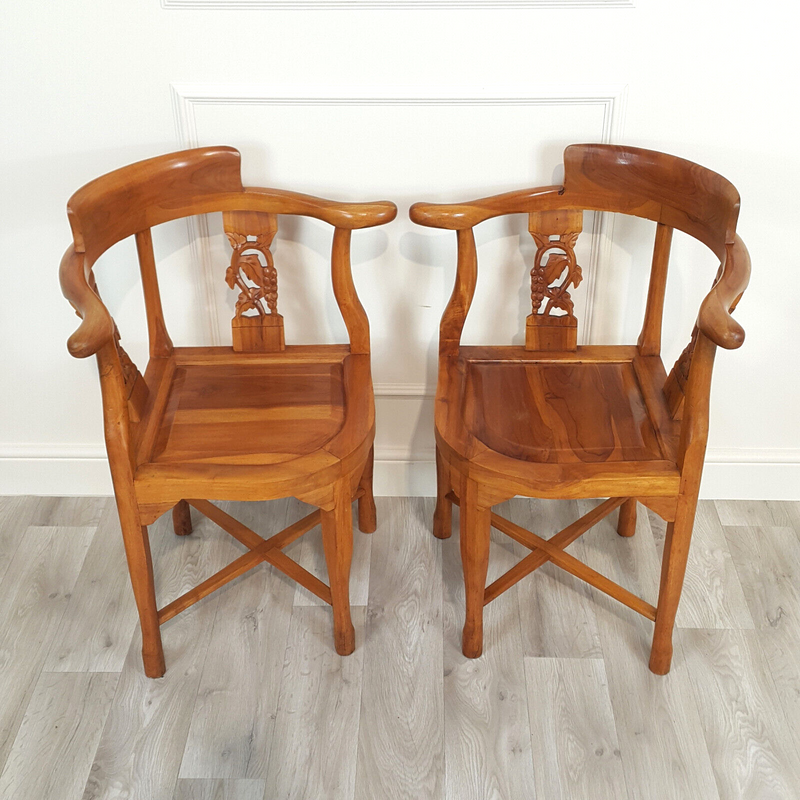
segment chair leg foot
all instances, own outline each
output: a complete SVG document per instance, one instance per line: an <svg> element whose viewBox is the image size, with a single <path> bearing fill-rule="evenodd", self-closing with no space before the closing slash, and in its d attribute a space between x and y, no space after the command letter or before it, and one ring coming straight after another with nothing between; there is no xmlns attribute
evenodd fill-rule
<svg viewBox="0 0 800 800"><path fill-rule="evenodd" d="M334 631L334 643L337 654L341 656L347 656L352 654L355 649L355 632L352 622L349 627L339 631Z"/></svg>
<svg viewBox="0 0 800 800"><path fill-rule="evenodd" d="M349 590L349 580L353 546L351 502L348 481L340 481L334 489L335 501L333 510L322 510L322 525L323 543L330 584L333 612L334 641L336 652L340 655L349 655L355 650L355 633L350 611Z"/></svg>
<svg viewBox="0 0 800 800"><path fill-rule="evenodd" d="M657 675L666 675L670 670L673 650L671 641L668 645L656 651L655 645L651 650L649 664L650 671Z"/></svg>
<svg viewBox="0 0 800 800"><path fill-rule="evenodd" d="M377 527L377 513L374 499L373 490L374 446L370 451L366 464L359 483L359 487L364 492L358 500L358 526L360 531L364 533L373 533Z"/></svg>
<svg viewBox="0 0 800 800"><path fill-rule="evenodd" d="M163 651L159 636L158 646L156 650L146 651L143 646L142 655L143 663L145 675L149 678L159 678L164 676L166 669Z"/></svg>
<svg viewBox="0 0 800 800"><path fill-rule="evenodd" d="M450 490L449 472L437 445L436 452L437 490L437 501L433 521L433 533L436 538L445 539L450 538L452 531L452 502L446 497Z"/></svg>
<svg viewBox="0 0 800 800"><path fill-rule="evenodd" d="M619 515L617 529L618 534L623 537L632 537L635 533L636 529L637 507L637 502L635 498L630 498L623 503L619 510Z"/></svg>
<svg viewBox="0 0 800 800"><path fill-rule="evenodd" d="M181 536L189 535L193 532L193 528L191 518L191 510L189 505L186 500L181 500L173 507L172 514L173 527L176 535Z"/></svg>
<svg viewBox="0 0 800 800"><path fill-rule="evenodd" d="M649 665L650 670L655 674L664 675L670 671L673 649L673 630L684 579L695 515L696 497L680 502L675 521L668 524L665 538L660 585L654 632Z"/></svg>
<svg viewBox="0 0 800 800"><path fill-rule="evenodd" d="M483 617L485 585L488 568L490 531L490 508L482 509L477 506L476 499L477 487L473 481L467 481L464 496L461 500L460 527L460 543L465 586L465 598L466 602L465 623L462 636L462 652L466 657L477 658L482 654L483 640Z"/></svg>

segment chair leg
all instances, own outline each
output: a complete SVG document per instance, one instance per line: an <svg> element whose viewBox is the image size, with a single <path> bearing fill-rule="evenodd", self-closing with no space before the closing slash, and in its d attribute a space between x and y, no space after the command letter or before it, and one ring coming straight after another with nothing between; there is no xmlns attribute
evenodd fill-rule
<svg viewBox="0 0 800 800"><path fill-rule="evenodd" d="M193 530L191 518L191 512L190 507L186 500L181 500L173 507L172 514L172 518L175 535L184 536L191 534Z"/></svg>
<svg viewBox="0 0 800 800"><path fill-rule="evenodd" d="M619 535L625 537L632 537L635 533L636 528L637 506L637 502L635 498L630 498L623 503L619 510L619 515L617 529Z"/></svg>
<svg viewBox="0 0 800 800"><path fill-rule="evenodd" d="M339 655L349 655L355 650L355 635L350 613L349 588L349 581L353 547L351 498L349 492L348 481L340 481L335 488L335 504L333 510L322 510L322 524L323 544L330 583L333 612L335 649Z"/></svg>
<svg viewBox="0 0 800 800"><path fill-rule="evenodd" d="M152 679L163 676L165 672L165 664L156 601L151 554L147 527L138 525L136 519L126 519L125 513L120 513L120 519L124 544L131 582L142 628L142 655L145 674Z"/></svg>
<svg viewBox="0 0 800 800"><path fill-rule="evenodd" d="M452 532L452 502L447 498L447 494L451 491L448 468L443 459L437 445L436 450L437 490L437 500L433 522L433 532L435 537L442 539L450 538Z"/></svg>
<svg viewBox="0 0 800 800"><path fill-rule="evenodd" d="M483 640L483 616L485 585L488 568L490 531L490 508L482 509L476 505L476 484L467 480L464 495L461 499L460 512L460 544L465 585L466 612L462 640L462 653L469 658L477 658L482 654Z"/></svg>
<svg viewBox="0 0 800 800"><path fill-rule="evenodd" d="M358 526L360 531L366 533L371 533L375 531L377 527L377 518L373 490L374 447L371 447L365 467L360 480L359 487L364 492L358 500Z"/></svg>
<svg viewBox="0 0 800 800"><path fill-rule="evenodd" d="M670 669L673 650L672 636L675 619L682 590L694 521L697 497L689 499L683 499L679 504L675 521L668 524L664 546L660 586L653 639L649 665L650 670L656 674L665 675Z"/></svg>

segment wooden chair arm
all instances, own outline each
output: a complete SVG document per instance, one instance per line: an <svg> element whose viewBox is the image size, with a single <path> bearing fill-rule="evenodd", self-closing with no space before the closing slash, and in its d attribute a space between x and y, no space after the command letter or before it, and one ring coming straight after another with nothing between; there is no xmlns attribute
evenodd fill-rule
<svg viewBox="0 0 800 800"><path fill-rule="evenodd" d="M413 222L422 226L459 230L465 229L497 216L514 213L529 213L535 211L559 208L559 199L565 190L560 186L547 186L501 194L460 204L444 204L416 203L410 207L410 217Z"/></svg>
<svg viewBox="0 0 800 800"><path fill-rule="evenodd" d="M113 339L114 331L114 322L106 307L90 286L85 271L85 254L75 252L74 246L70 246L61 261L59 273L60 283L63 294L82 319L81 324L68 340L67 347L71 355L77 358L83 358L96 354L105 344Z"/></svg>
<svg viewBox="0 0 800 800"><path fill-rule="evenodd" d="M385 224L392 221L397 216L397 206L388 200L369 203L347 203L334 201L294 192L270 188L249 187L244 190L244 206L249 210L259 211L276 214L309 216L319 219L339 228L353 230Z"/></svg>
<svg viewBox="0 0 800 800"><path fill-rule="evenodd" d="M698 318L698 328L718 346L728 349L736 349L742 345L745 335L744 329L731 315L748 284L750 275L750 257L742 239L737 235L733 244L727 245L725 261L722 274L702 303Z"/></svg>

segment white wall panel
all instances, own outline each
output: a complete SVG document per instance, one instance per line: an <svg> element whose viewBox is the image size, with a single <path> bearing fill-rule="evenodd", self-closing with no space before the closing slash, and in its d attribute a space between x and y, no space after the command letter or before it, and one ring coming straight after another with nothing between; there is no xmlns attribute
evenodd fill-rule
<svg viewBox="0 0 800 800"><path fill-rule="evenodd" d="M743 349L717 355L705 494L720 497L800 497L800 379L792 347L800 335L797 256L792 245L800 171L796 145L800 108L794 100L800 66L792 4L772 4L768 15L755 4L598 0L176 0L137 3L103 0L65 0L59 3L7 3L0 31L0 137L0 269L4 300L0 320L0 492L91 493L110 489L102 454L102 428L95 366L68 358L64 343L77 321L57 289L56 267L70 236L63 206L72 191L99 174L135 160L196 143L230 143L242 149L246 181L295 188L343 199L393 199L401 208L397 223L353 236L354 276L372 322L375 376L379 393L377 485L382 492L432 492L430 431L437 323L453 282L456 237L410 225L406 209L413 200L452 200L557 180L563 145L579 140L622 141L678 154L717 170L735 183L743 196L740 230L753 255L753 281L737 313L748 334ZM583 338L597 342L635 341L645 292L653 226L616 217L587 218L581 256L588 279L575 294ZM175 339L186 343L223 340L228 334L233 299L221 279L229 255L213 217L197 242L180 222L154 232L168 323ZM325 280L331 232L321 223L289 221L282 226L275 252L289 340L339 339L344 333ZM465 338L488 341L521 340L527 293L524 262L532 253L523 220L514 218L479 227L480 284ZM716 267L711 258L677 236L668 287L665 356L680 352ZM146 351L141 293L131 243L121 243L97 267L98 282L132 356L142 361Z"/></svg>

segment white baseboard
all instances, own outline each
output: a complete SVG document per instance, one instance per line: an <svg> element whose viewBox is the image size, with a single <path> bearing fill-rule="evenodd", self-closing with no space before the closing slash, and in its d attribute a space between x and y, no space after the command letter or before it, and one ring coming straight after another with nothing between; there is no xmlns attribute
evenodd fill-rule
<svg viewBox="0 0 800 800"><path fill-rule="evenodd" d="M93 496L112 495L110 474L102 445L0 445L0 495ZM700 497L718 499L753 499L800 500L800 449L757 450L756 449L708 449ZM430 451L414 455L401 448L379 448L376 453L375 474L375 494L381 496L434 496L436 487L435 466Z"/></svg>

